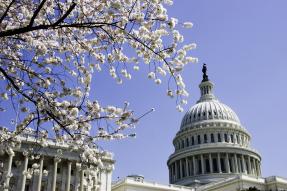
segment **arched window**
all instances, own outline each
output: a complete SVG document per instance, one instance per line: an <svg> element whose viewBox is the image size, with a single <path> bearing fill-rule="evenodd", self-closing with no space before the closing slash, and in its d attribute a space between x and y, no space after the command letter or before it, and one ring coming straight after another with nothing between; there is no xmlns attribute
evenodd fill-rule
<svg viewBox="0 0 287 191"><path fill-rule="evenodd" d="M218 133L218 142L221 142L221 135L222 134Z"/></svg>
<svg viewBox="0 0 287 191"><path fill-rule="evenodd" d="M207 143L207 136L208 135L204 134L204 143Z"/></svg>
<svg viewBox="0 0 287 191"><path fill-rule="evenodd" d="M211 142L214 143L214 134L211 134Z"/></svg>
<svg viewBox="0 0 287 191"><path fill-rule="evenodd" d="M198 144L201 144L201 139L199 134L197 137L197 140Z"/></svg>
<svg viewBox="0 0 287 191"><path fill-rule="evenodd" d="M194 139L193 135L191 139L192 143L190 144L194 145Z"/></svg>

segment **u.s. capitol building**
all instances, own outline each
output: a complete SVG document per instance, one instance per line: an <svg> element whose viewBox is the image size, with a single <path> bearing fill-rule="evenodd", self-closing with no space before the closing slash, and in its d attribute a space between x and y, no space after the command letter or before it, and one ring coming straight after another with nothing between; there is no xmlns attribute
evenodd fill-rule
<svg viewBox="0 0 287 191"><path fill-rule="evenodd" d="M287 191L287 179L275 176L264 178L261 175L261 157L259 153L251 147L251 136L246 129L242 126L238 117L232 109L219 101L213 93L214 84L209 79L206 73L206 67L204 64L203 71L203 79L199 86L201 92L201 96L195 105L190 108L188 112L184 115L180 128L173 141L173 144L175 149L168 159L167 164L169 171L169 184L167 185L146 181L143 176L137 175L132 175L117 181L112 184L111 177L114 161L111 154L106 152L99 153L96 148L89 148L89 152L78 150L71 151L67 145L58 143L51 139L45 149L39 149L33 132L28 132L17 137L22 140L20 146L13 149L4 149L0 147L0 191L77 191L199 191L242 191L246 190L277 191ZM94 160L83 160L83 153L90 155L92 151L101 155L101 162ZM0 129L1 134L6 129Z"/></svg>
<svg viewBox="0 0 287 191"><path fill-rule="evenodd" d="M261 157L259 153L251 147L251 136L246 129L242 125L236 113L229 107L218 100L213 93L214 84L209 79L206 73L206 67L204 64L203 69L203 79L199 86L201 94L201 96L195 105L190 108L184 116L181 123L180 128L175 137L173 143L175 150L168 159L167 163L169 171L169 179L170 185L162 185L150 182L146 182L141 176L129 176L124 179L117 182L112 187L113 191L124 191L130 190L137 191L170 190L177 191L175 190L222 191L256 190L277 191L287 190L287 180L276 176L265 178L261 177Z"/></svg>

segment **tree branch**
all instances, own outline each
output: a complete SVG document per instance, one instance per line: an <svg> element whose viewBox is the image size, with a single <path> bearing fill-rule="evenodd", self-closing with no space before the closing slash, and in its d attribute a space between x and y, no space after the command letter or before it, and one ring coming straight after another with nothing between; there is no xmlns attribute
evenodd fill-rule
<svg viewBox="0 0 287 191"><path fill-rule="evenodd" d="M35 19L44 5L46 1L47 0L43 0L35 11L32 17L28 26L28 27L32 27Z"/></svg>
<svg viewBox="0 0 287 191"><path fill-rule="evenodd" d="M59 24L65 20L63 19L66 19L70 13L71 13L74 8L75 8L76 4L74 1L72 4L63 16L56 21L53 25L53 26L57 26Z"/></svg>
<svg viewBox="0 0 287 191"><path fill-rule="evenodd" d="M0 19L0 23L2 23L2 22L6 16L10 8L15 1L16 0L12 0L8 6L3 14Z"/></svg>

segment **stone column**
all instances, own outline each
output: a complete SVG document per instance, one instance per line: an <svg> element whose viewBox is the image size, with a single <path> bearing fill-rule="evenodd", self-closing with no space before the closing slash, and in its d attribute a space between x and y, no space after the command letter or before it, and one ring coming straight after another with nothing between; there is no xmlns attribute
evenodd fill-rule
<svg viewBox="0 0 287 191"><path fill-rule="evenodd" d="M84 166L82 166L80 178L80 190L78 191L84 191L84 175L85 171L83 167Z"/></svg>
<svg viewBox="0 0 287 191"><path fill-rule="evenodd" d="M226 163L226 172L229 173L230 173L230 166L228 153L226 153L226 159L225 157Z"/></svg>
<svg viewBox="0 0 287 191"><path fill-rule="evenodd" d="M168 167L169 177L169 183L173 182L172 181L172 167L170 166Z"/></svg>
<svg viewBox="0 0 287 191"><path fill-rule="evenodd" d="M221 173L222 173L221 167L220 154L219 152L217 155L217 162L218 166L217 164L218 168L218 172Z"/></svg>
<svg viewBox="0 0 287 191"><path fill-rule="evenodd" d="M180 173L180 177L178 178L182 179L183 178L182 165L182 159L180 159L179 162Z"/></svg>
<svg viewBox="0 0 287 191"><path fill-rule="evenodd" d="M22 177L20 191L25 191L26 179L26 175L28 164L28 159L29 161L28 154L28 153L23 152L24 157L25 156L23 169L22 173Z"/></svg>
<svg viewBox="0 0 287 191"><path fill-rule="evenodd" d="M242 137L239 133L239 135L238 138L239 136L238 144L242 145Z"/></svg>
<svg viewBox="0 0 287 191"><path fill-rule="evenodd" d="M71 167L72 163L73 162L69 161L68 161L67 165L68 163L67 172L67 176L66 187L66 191L70 191L70 187L71 177Z"/></svg>
<svg viewBox="0 0 287 191"><path fill-rule="evenodd" d="M261 166L259 160L257 161L258 165L258 169L259 175L261 178Z"/></svg>
<svg viewBox="0 0 287 191"><path fill-rule="evenodd" d="M78 191L79 183L79 175L81 167L81 164L80 163L76 163L76 171L74 180L75 182L74 183L75 187L74 185L74 191Z"/></svg>
<svg viewBox="0 0 287 191"><path fill-rule="evenodd" d="M39 172L37 184L37 191L41 191L42 177L43 173L42 175L43 171L43 160L44 160L43 156L41 156L40 160L39 164L40 162Z"/></svg>
<svg viewBox="0 0 287 191"><path fill-rule="evenodd" d="M239 172L238 165L237 154L234 154L235 168L235 173L238 173Z"/></svg>
<svg viewBox="0 0 287 191"><path fill-rule="evenodd" d="M173 177L173 181L175 181L177 177L176 166L176 162L174 162L173 165L173 174L174 172Z"/></svg>
<svg viewBox="0 0 287 191"><path fill-rule="evenodd" d="M170 176L170 181L168 182L172 183L173 181L173 164L171 164L169 168Z"/></svg>
<svg viewBox="0 0 287 191"><path fill-rule="evenodd" d="M193 169L193 174L195 177L196 173L196 167L195 160L195 156L192 157Z"/></svg>
<svg viewBox="0 0 287 191"><path fill-rule="evenodd" d="M205 164L203 156L203 154L200 155L201 159L201 164L202 174L205 174Z"/></svg>
<svg viewBox="0 0 287 191"><path fill-rule="evenodd" d="M9 187L11 175L12 163L14 155L14 153L11 149L11 152L10 150L8 154L9 156L8 162L7 173L5 179L5 183L4 181L5 186L4 191L6 191L10 190Z"/></svg>
<svg viewBox="0 0 287 191"><path fill-rule="evenodd" d="M227 142L230 143L231 143L231 138L230 133L227 133Z"/></svg>
<svg viewBox="0 0 287 191"><path fill-rule="evenodd" d="M246 173L246 165L243 153L241 156L242 164L243 173L247 174Z"/></svg>
<svg viewBox="0 0 287 191"><path fill-rule="evenodd" d="M250 156L248 156L248 174L252 174L252 170L251 163Z"/></svg>
<svg viewBox="0 0 287 191"><path fill-rule="evenodd" d="M57 172L58 164L60 161L60 159L56 157L55 159L54 157L54 167L53 171L52 184L52 191L56 191L57 181Z"/></svg>
<svg viewBox="0 0 287 191"><path fill-rule="evenodd" d="M253 168L253 175L257 176L256 166L255 159L256 158L252 158Z"/></svg>
<svg viewBox="0 0 287 191"><path fill-rule="evenodd" d="M185 161L186 159L186 177L190 176L189 175L189 168L188 161L188 157L186 157Z"/></svg>
<svg viewBox="0 0 287 191"><path fill-rule="evenodd" d="M233 133L234 143L237 144L238 144L238 142L237 138L236 133Z"/></svg>
<svg viewBox="0 0 287 191"><path fill-rule="evenodd" d="M211 153L209 155L209 163L210 169L210 173L213 173L213 163Z"/></svg>

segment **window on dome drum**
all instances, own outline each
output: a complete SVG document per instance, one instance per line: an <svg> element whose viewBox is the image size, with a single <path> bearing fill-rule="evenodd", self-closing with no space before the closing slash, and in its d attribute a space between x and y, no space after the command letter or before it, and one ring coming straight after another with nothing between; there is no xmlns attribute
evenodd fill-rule
<svg viewBox="0 0 287 191"><path fill-rule="evenodd" d="M205 116L205 114L207 113L203 112L203 116Z"/></svg>
<svg viewBox="0 0 287 191"><path fill-rule="evenodd" d="M227 142L228 142L228 139L227 134L224 134L224 141Z"/></svg>
<svg viewBox="0 0 287 191"><path fill-rule="evenodd" d="M211 142L214 143L214 134L211 134Z"/></svg>
<svg viewBox="0 0 287 191"><path fill-rule="evenodd" d="M238 144L239 144L239 137L240 136L236 135L236 139Z"/></svg>
<svg viewBox="0 0 287 191"><path fill-rule="evenodd" d="M181 148L184 148L184 140L182 140L181 144Z"/></svg>
<svg viewBox="0 0 287 191"><path fill-rule="evenodd" d="M190 139L186 138L186 146L189 147L189 140Z"/></svg>
<svg viewBox="0 0 287 191"><path fill-rule="evenodd" d="M197 137L197 140L198 144L201 144L201 138L199 134Z"/></svg>
<svg viewBox="0 0 287 191"><path fill-rule="evenodd" d="M218 142L221 142L221 136L219 132L218 135Z"/></svg>
<svg viewBox="0 0 287 191"><path fill-rule="evenodd" d="M208 113L210 117L212 113L212 112L210 110Z"/></svg>
<svg viewBox="0 0 287 191"><path fill-rule="evenodd" d="M231 133L230 138L232 143L234 143L234 138L232 134Z"/></svg>
<svg viewBox="0 0 287 191"><path fill-rule="evenodd" d="M204 134L204 143L207 143L207 136L208 135Z"/></svg>
<svg viewBox="0 0 287 191"><path fill-rule="evenodd" d="M194 145L194 137L192 135L191 142L192 140L191 144Z"/></svg>

